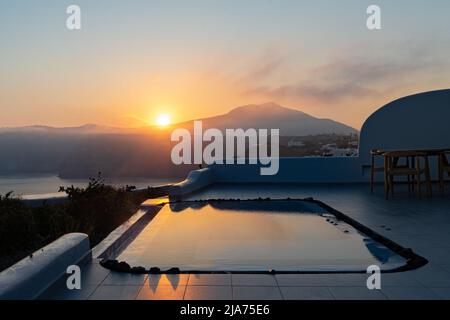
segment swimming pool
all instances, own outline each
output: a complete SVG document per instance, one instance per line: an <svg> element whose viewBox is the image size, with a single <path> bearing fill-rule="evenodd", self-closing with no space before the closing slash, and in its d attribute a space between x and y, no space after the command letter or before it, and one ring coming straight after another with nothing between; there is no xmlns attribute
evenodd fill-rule
<svg viewBox="0 0 450 320"><path fill-rule="evenodd" d="M384 271L402 269L410 263L409 258L398 252L396 245L392 246L390 241L376 235L377 240L358 224L354 224L315 201L293 200L232 200L184 201L163 205L158 213L138 235L119 250L113 259L124 261L133 267L141 266L147 269L154 267L164 270L176 267L182 272L267 272L271 270L278 272L365 272L368 266L377 265Z"/></svg>

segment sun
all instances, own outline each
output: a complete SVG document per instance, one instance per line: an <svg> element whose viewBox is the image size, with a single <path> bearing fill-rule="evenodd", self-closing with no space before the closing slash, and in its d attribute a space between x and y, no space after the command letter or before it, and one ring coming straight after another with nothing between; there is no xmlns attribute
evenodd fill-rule
<svg viewBox="0 0 450 320"><path fill-rule="evenodd" d="M168 126L171 122L170 116L166 114L162 114L157 117L156 122L158 126Z"/></svg>

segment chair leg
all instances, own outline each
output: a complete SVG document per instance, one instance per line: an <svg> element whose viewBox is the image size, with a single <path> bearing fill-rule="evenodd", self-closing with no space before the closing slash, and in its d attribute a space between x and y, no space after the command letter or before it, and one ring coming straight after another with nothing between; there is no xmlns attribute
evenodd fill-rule
<svg viewBox="0 0 450 320"><path fill-rule="evenodd" d="M428 157L425 157L425 175L427 186L427 193L429 197L432 197L432 189L431 178L429 164Z"/></svg>
<svg viewBox="0 0 450 320"><path fill-rule="evenodd" d="M375 168L374 170L375 166L375 159L374 155L372 155L371 164L371 181L370 179L371 193L375 192L374 191L374 184Z"/></svg>
<svg viewBox="0 0 450 320"><path fill-rule="evenodd" d="M389 187L388 172L389 168L388 163L388 159L385 155L384 160L384 167L383 171L384 177L385 195L387 201L389 198Z"/></svg>
<svg viewBox="0 0 450 320"><path fill-rule="evenodd" d="M421 182L420 173L417 173L417 182L418 196L421 197Z"/></svg>
<svg viewBox="0 0 450 320"><path fill-rule="evenodd" d="M408 190L408 194L412 193L411 192L411 177L409 174L407 177ZM410 161L408 156L406 159L406 164L409 169L410 167Z"/></svg>
<svg viewBox="0 0 450 320"><path fill-rule="evenodd" d="M387 201L389 199L390 185L389 177L386 173L385 176L385 196Z"/></svg>
<svg viewBox="0 0 450 320"><path fill-rule="evenodd" d="M392 175L390 175L390 187L392 198L394 195L394 185L395 181L394 180L394 176Z"/></svg>

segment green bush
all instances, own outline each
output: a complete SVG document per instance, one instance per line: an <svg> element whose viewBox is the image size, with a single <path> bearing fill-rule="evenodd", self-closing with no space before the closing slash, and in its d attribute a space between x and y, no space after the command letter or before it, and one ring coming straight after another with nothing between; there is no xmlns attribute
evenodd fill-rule
<svg viewBox="0 0 450 320"><path fill-rule="evenodd" d="M142 202L148 198L166 195L159 189L150 189L145 193L132 193L133 187L116 188L105 184L99 178L90 180L86 188L77 188L73 186L60 188L60 192L65 192L68 196L68 201L64 203L51 205L47 204L37 207L26 206L20 199L11 197L11 193L0 197L0 271L5 268L65 234L72 232L81 232L89 235L93 247L118 226L127 220L130 216L136 212Z"/></svg>
<svg viewBox="0 0 450 320"><path fill-rule="evenodd" d="M3 197L0 195L0 256L9 255L22 250L28 250L34 247L36 243L41 243L41 238L34 220L33 210L25 205L18 199L10 197L10 193Z"/></svg>

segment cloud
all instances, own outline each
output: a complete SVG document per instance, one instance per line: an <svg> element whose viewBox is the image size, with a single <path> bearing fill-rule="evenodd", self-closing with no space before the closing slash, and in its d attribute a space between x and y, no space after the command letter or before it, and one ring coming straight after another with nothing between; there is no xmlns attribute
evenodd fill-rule
<svg viewBox="0 0 450 320"><path fill-rule="evenodd" d="M449 66L444 58L435 54L428 48L417 46L410 46L392 51L375 54L355 56L350 54L311 68L298 75L299 80L284 84L274 85L255 83L255 80L264 80L264 76L269 77L284 66L277 60L267 61L266 68L261 67L261 72L255 73L256 77L246 77L254 82L248 81L243 94L254 96L262 96L270 100L287 99L302 101L314 101L322 103L339 102L350 99L374 97L394 91L409 84L413 78L418 82L422 79L421 75L431 74L435 71L442 73L442 68ZM284 70L284 72L296 72L293 70Z"/></svg>
<svg viewBox="0 0 450 320"><path fill-rule="evenodd" d="M247 91L246 94L271 97L275 100L282 98L294 98L302 100L310 100L322 102L331 102L344 99L343 98L354 96L373 96L379 94L379 92L365 87L355 83L344 83L339 85L332 85L328 86L322 85L311 85L305 84L291 85L287 85L274 88L263 86L257 87Z"/></svg>
<svg viewBox="0 0 450 320"><path fill-rule="evenodd" d="M272 75L283 67L283 63L286 59L285 57L277 55L271 55L255 64L250 72L246 75L245 79L251 80L260 79L265 79Z"/></svg>

